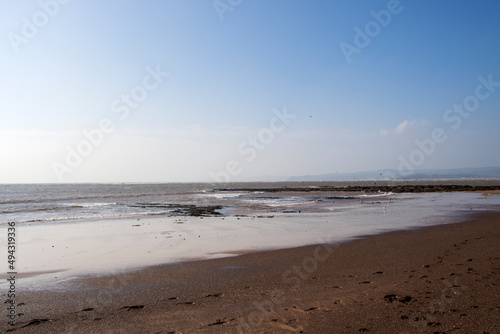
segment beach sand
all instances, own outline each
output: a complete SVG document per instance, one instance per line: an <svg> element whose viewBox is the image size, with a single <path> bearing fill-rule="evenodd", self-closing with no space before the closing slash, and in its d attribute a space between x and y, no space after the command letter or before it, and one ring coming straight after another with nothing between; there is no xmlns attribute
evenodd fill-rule
<svg viewBox="0 0 500 334"><path fill-rule="evenodd" d="M469 222L428 227L415 230L394 232L362 238L339 245L318 245L248 254L232 257L153 267L140 271L105 277L89 277L81 280L70 290L39 292L19 292L17 312L22 313L13 329L3 319L1 329L10 329L15 333L313 333L500 333L500 213L481 213Z"/></svg>

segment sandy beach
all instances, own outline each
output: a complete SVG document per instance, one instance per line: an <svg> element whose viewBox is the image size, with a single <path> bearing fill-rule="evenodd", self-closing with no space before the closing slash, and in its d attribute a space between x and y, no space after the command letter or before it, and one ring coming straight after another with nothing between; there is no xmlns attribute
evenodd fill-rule
<svg viewBox="0 0 500 334"><path fill-rule="evenodd" d="M1 327L16 333L295 333L354 333L363 332L386 333L499 333L500 313L500 213L481 213L466 222L393 232L368 237L338 245L320 245L246 254L240 256L152 267L126 274L100 277L90 277L79 280L72 290L21 293L17 310L22 313L15 328Z"/></svg>
<svg viewBox="0 0 500 334"><path fill-rule="evenodd" d="M2 2L3 59L0 142L0 333L126 334L361 333L500 334L500 50L500 1L279 1L221 0L189 1L99 1L39 0Z"/></svg>

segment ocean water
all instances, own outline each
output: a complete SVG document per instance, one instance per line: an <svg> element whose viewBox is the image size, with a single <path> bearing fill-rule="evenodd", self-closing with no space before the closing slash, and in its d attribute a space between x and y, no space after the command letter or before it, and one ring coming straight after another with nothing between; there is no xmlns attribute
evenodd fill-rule
<svg viewBox="0 0 500 334"><path fill-rule="evenodd" d="M252 191L218 191L221 185L204 183L169 183L165 184L30 184L0 185L0 225L8 222L25 223L41 223L80 220L123 218L158 215L174 216L187 214L182 210L186 205L205 206L223 206L218 212L225 214L243 214L252 212L285 212L299 206L311 207L315 205L314 210L321 210L322 204L326 204L363 200L368 194L359 194L347 195L343 193L333 194L322 193L309 195L288 193L271 194ZM286 183L246 183L230 185L234 188L251 188L311 186L306 184Z"/></svg>
<svg viewBox="0 0 500 334"><path fill-rule="evenodd" d="M198 194L209 189L208 185L198 184L40 184L28 185L0 185L0 203L1 223L9 222L24 223L77 220L86 219L99 219L128 217L144 215L168 214L176 209L165 204L177 204L192 200Z"/></svg>

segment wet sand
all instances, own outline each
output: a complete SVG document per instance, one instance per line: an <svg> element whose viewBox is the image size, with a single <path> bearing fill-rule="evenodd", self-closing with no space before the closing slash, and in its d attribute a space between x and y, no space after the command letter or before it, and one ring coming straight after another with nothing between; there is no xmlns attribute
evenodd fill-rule
<svg viewBox="0 0 500 334"><path fill-rule="evenodd" d="M41 275L45 275L59 273L63 271L57 270L52 270L50 271L37 271L29 272L17 273L16 276L19 279L25 278L36 277ZM12 275L6 274L2 274L1 276L0 274L0 279L3 280L7 279Z"/></svg>
<svg viewBox="0 0 500 334"><path fill-rule="evenodd" d="M126 274L82 279L74 290L24 293L19 293L17 311L22 313L13 332L20 333L291 333L356 333L363 332L386 333L498 333L500 320L500 213L482 213L469 222L428 227L416 230L394 232L368 237L338 245L320 245L240 255L241 256L154 267ZM4 319L0 328L8 328Z"/></svg>
<svg viewBox="0 0 500 334"><path fill-rule="evenodd" d="M40 286L50 289L54 286L61 289L60 282L68 283L68 279L80 275L109 273L197 259L209 259L239 255L242 251L251 252L298 247L320 243L331 243L344 242L361 235L367 235L456 221L458 216L465 216L475 212L500 208L500 196L485 196L481 193L433 193L411 194L361 194L353 198L329 192L309 195L285 192L270 197L259 194L242 195L228 200L225 215L211 216L153 216L149 217L67 222L19 225L22 236L17 242L18 274L38 272L38 276L21 280L23 290ZM242 209L242 205L259 206L254 209ZM0 281L0 291L7 285L7 281ZM56 275L42 273L42 272L62 271ZM247 216L240 213L245 210L249 211Z"/></svg>

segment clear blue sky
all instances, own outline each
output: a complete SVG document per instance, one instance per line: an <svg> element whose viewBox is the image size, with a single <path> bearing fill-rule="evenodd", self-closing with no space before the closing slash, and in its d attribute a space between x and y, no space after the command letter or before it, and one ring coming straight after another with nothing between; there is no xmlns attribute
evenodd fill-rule
<svg viewBox="0 0 500 334"><path fill-rule="evenodd" d="M298 175L400 168L403 159L415 169L427 168L483 167L500 165L500 84L485 87L477 77L500 83L500 3L496 1L427 1L423 0L379 1L220 0L158 1L41 0L3 2L0 6L1 35L0 44L0 182L110 182L209 181L213 179L256 180L269 176L279 178ZM103 119L112 129L100 137L96 131L93 144L81 131L98 129ZM447 110L465 101L473 111L461 114ZM274 113L285 110L295 116L284 123ZM446 141L436 142L432 134L436 128L442 128ZM156 82L146 69L169 73ZM134 91L141 101L132 100L128 106L122 99ZM345 45L358 50L346 57ZM433 143L420 148L415 142ZM380 24L371 12L379 13ZM143 88L144 79L150 90ZM481 98L475 97L477 87Z"/></svg>

